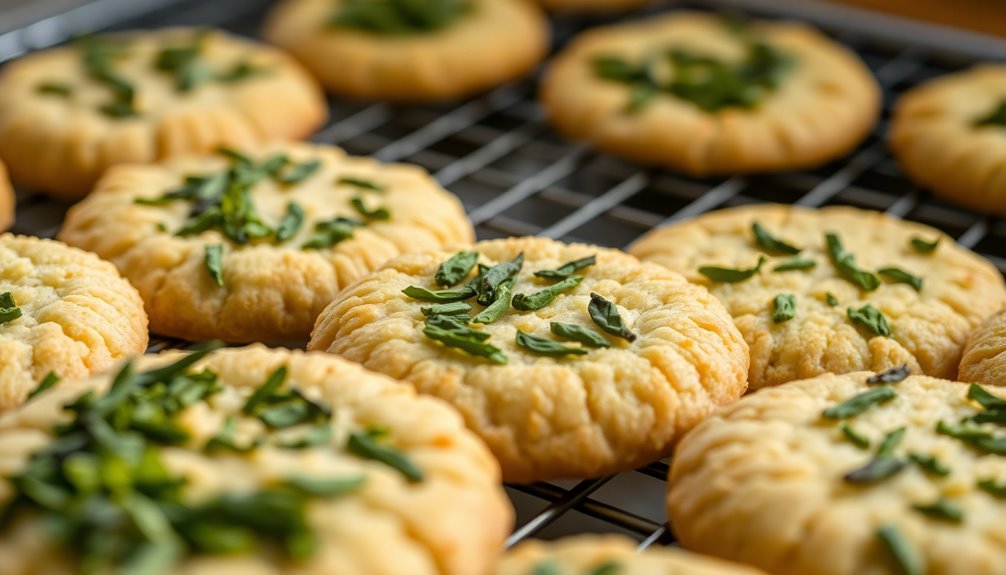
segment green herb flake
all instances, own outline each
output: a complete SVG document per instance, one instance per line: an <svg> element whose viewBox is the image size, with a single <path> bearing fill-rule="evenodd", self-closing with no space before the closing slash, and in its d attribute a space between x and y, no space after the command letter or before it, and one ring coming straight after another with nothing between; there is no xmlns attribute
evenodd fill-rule
<svg viewBox="0 0 1006 575"><path fill-rule="evenodd" d="M837 307L840 303L836 297L832 293L828 292L826 295L826 303L831 307Z"/></svg>
<svg viewBox="0 0 1006 575"><path fill-rule="evenodd" d="M451 316L431 316L426 322L423 329L423 333L432 340L437 341L448 347L459 349L474 356L485 358L494 363L504 365L508 361L506 355L497 347L484 341L489 338L489 334L461 325L448 319Z"/></svg>
<svg viewBox="0 0 1006 575"><path fill-rule="evenodd" d="M910 245L919 253L924 254L929 254L934 252L940 244L941 238L937 238L931 241L925 239L918 236L913 236L910 241Z"/></svg>
<svg viewBox="0 0 1006 575"><path fill-rule="evenodd" d="M752 229L757 245L767 252L773 254L795 255L802 251L801 249L774 237L763 227L757 221L752 223ZM793 268L796 269L805 269L803 268Z"/></svg>
<svg viewBox="0 0 1006 575"><path fill-rule="evenodd" d="M879 446L873 459L864 466L846 474L843 478L847 483L858 484L872 484L890 478L903 470L908 465L905 461L893 457L893 453L901 443L907 429L903 427L887 434Z"/></svg>
<svg viewBox="0 0 1006 575"><path fill-rule="evenodd" d="M30 400L44 393L56 385L62 379L55 372L49 371L34 389L30 392L26 398L26 401Z"/></svg>
<svg viewBox="0 0 1006 575"><path fill-rule="evenodd" d="M521 311L530 311L542 309L553 301L558 295L567 290L574 288L583 280L583 276L571 276L553 285L546 288L530 294L517 294L513 296L511 304L514 309Z"/></svg>
<svg viewBox="0 0 1006 575"><path fill-rule="evenodd" d="M852 322L863 327L872 333L879 336L890 337L892 332L884 314L868 304L857 310L853 308L847 308L847 315Z"/></svg>
<svg viewBox="0 0 1006 575"><path fill-rule="evenodd" d="M949 467L934 456L930 455L914 453L908 453L909 460L925 472L932 475L942 477L950 475L951 471Z"/></svg>
<svg viewBox="0 0 1006 575"><path fill-rule="evenodd" d="M1003 98L997 105L984 115L980 116L973 121L973 127L978 128L992 126L1006 126L1006 98Z"/></svg>
<svg viewBox="0 0 1006 575"><path fill-rule="evenodd" d="M317 222L315 225L313 234L309 238L302 246L303 249L326 249L332 247L345 240L352 238L356 228L364 226L364 222L343 217L337 217L333 219Z"/></svg>
<svg viewBox="0 0 1006 575"><path fill-rule="evenodd" d="M551 333L562 339L578 342L589 347L600 348L609 348L610 344L604 335L589 328L574 324L558 322L550 322L550 329Z"/></svg>
<svg viewBox="0 0 1006 575"><path fill-rule="evenodd" d="M237 453L248 453L257 448L261 441L256 439L251 441L244 445L239 444L237 438L237 420L234 416L230 416L225 421L221 430L207 441L203 448L206 453L232 452Z"/></svg>
<svg viewBox="0 0 1006 575"><path fill-rule="evenodd" d="M471 320L475 323L488 324L496 321L509 309L513 296L511 290L514 278L503 282L497 288L494 301L487 306Z"/></svg>
<svg viewBox="0 0 1006 575"><path fill-rule="evenodd" d="M844 437L857 447L861 449L868 449L870 445L870 439L856 430L850 425L846 423L842 423L840 426L840 430Z"/></svg>
<svg viewBox="0 0 1006 575"><path fill-rule="evenodd" d="M924 575L925 567L922 558L912 545L896 526L892 524L884 524L877 530L876 535L880 544L892 562L898 575Z"/></svg>
<svg viewBox="0 0 1006 575"><path fill-rule="evenodd" d="M892 384L900 382L906 379L910 375L911 371L907 364L880 372L868 377L865 382L869 385L884 384Z"/></svg>
<svg viewBox="0 0 1006 575"><path fill-rule="evenodd" d="M623 571L622 564L616 561L610 560L590 569L587 575L620 575Z"/></svg>
<svg viewBox="0 0 1006 575"><path fill-rule="evenodd" d="M968 386L967 398L977 403L987 410L1006 410L1006 400L990 393L979 385L973 383Z"/></svg>
<svg viewBox="0 0 1006 575"><path fill-rule="evenodd" d="M318 158L300 163L294 165L275 178L278 183L288 186L298 184L306 180L321 168L321 162Z"/></svg>
<svg viewBox="0 0 1006 575"><path fill-rule="evenodd" d="M877 273L895 283L901 283L909 285L916 291L921 291L923 282L922 278L914 275L901 269L893 267L880 268Z"/></svg>
<svg viewBox="0 0 1006 575"><path fill-rule="evenodd" d="M238 62L226 71L216 74L215 79L220 82L227 84L233 84L257 76L267 75L271 73L271 69L263 66L260 66L246 60L243 60Z"/></svg>
<svg viewBox="0 0 1006 575"><path fill-rule="evenodd" d="M349 435L347 449L352 453L362 458L377 461L395 469L411 482L423 481L424 475L421 469L404 454L393 447L379 442L380 437L385 434L380 430L375 428L369 428L363 432L354 432Z"/></svg>
<svg viewBox="0 0 1006 575"><path fill-rule="evenodd" d="M370 220L386 220L390 219L391 215L390 211L385 207L368 208L362 196L358 195L351 198L350 202L353 208L363 217Z"/></svg>
<svg viewBox="0 0 1006 575"><path fill-rule="evenodd" d="M532 570L531 575L563 575L560 566L552 558L547 558L537 563Z"/></svg>
<svg viewBox="0 0 1006 575"><path fill-rule="evenodd" d="M592 255L587 257L565 263L555 269L546 269L533 272L536 277L548 279L566 279L572 276L576 272L587 267L592 266L596 264L596 256Z"/></svg>
<svg viewBox="0 0 1006 575"><path fill-rule="evenodd" d="M913 509L931 518L952 523L963 523L965 514L961 507L945 499L941 498L934 502L927 504L917 504L912 506Z"/></svg>
<svg viewBox="0 0 1006 575"><path fill-rule="evenodd" d="M856 395L851 398L846 400L839 404L825 409L822 413L823 418L839 420L851 418L861 414L873 406L882 404L892 400L898 395L893 386L883 385L869 390Z"/></svg>
<svg viewBox="0 0 1006 575"><path fill-rule="evenodd" d="M843 278L865 291L872 291L880 287L880 282L876 275L856 267L855 256L845 250L837 234L827 233L826 241L832 263Z"/></svg>
<svg viewBox="0 0 1006 575"><path fill-rule="evenodd" d="M36 92L43 95L51 95L65 98L70 97L73 93L73 88L68 84L56 82L42 82L36 86Z"/></svg>
<svg viewBox="0 0 1006 575"><path fill-rule="evenodd" d="M815 268L817 264L815 260L804 258L790 258L775 266L772 270L774 272L779 272L794 271L807 270Z"/></svg>
<svg viewBox="0 0 1006 575"><path fill-rule="evenodd" d="M437 304L430 306L422 307L421 310L424 316L447 315L454 316L463 315L467 316L472 309L472 305L462 302L454 302L450 303Z"/></svg>
<svg viewBox="0 0 1006 575"><path fill-rule="evenodd" d="M18 306L12 293L8 291L6 292L0 293L0 324L5 324L22 316L22 311Z"/></svg>
<svg viewBox="0 0 1006 575"><path fill-rule="evenodd" d="M204 264L207 270L218 287L224 287L223 269L222 271L223 259L223 244L211 244L205 246Z"/></svg>
<svg viewBox="0 0 1006 575"><path fill-rule="evenodd" d="M487 269L482 273L476 288L478 304L486 306L496 300L496 292L501 283L517 275L522 268L524 261L524 254L520 253L511 261L498 264Z"/></svg>
<svg viewBox="0 0 1006 575"><path fill-rule="evenodd" d="M985 479L977 481L977 487L989 494L997 498L1006 498L1006 482L998 482L993 479Z"/></svg>
<svg viewBox="0 0 1006 575"><path fill-rule="evenodd" d="M544 338L524 332L518 329L516 334L515 341L517 346L539 355L558 357L570 355L585 355L590 351L585 348L569 346Z"/></svg>
<svg viewBox="0 0 1006 575"><path fill-rule="evenodd" d="M616 305L599 294L591 293L590 296L591 300L588 306L588 313L594 323L606 332L631 342L635 341L637 336L626 327Z"/></svg>
<svg viewBox="0 0 1006 575"><path fill-rule="evenodd" d="M350 186L377 192L384 192L386 188L382 185L376 183L370 180L362 178L349 176L345 176L337 179L335 184Z"/></svg>
<svg viewBox="0 0 1006 575"><path fill-rule="evenodd" d="M292 202L287 205L285 213L277 227L275 236L277 243L283 243L293 238L303 225L305 214L304 210L298 203Z"/></svg>
<svg viewBox="0 0 1006 575"><path fill-rule="evenodd" d="M404 36L426 34L448 27L474 8L470 0L345 0L328 19L327 26L335 28L353 28L370 34L389 36Z"/></svg>
<svg viewBox="0 0 1006 575"><path fill-rule="evenodd" d="M478 252L472 251L462 251L455 254L443 262L438 268L434 278L436 284L440 286L449 287L456 285L467 277L478 262L479 256Z"/></svg>
<svg viewBox="0 0 1006 575"><path fill-rule="evenodd" d="M475 292L474 288L468 287L453 289L434 291L418 286L409 286L401 290L404 294L413 299L441 303L446 303L464 300L475 296Z"/></svg>
<svg viewBox="0 0 1006 575"><path fill-rule="evenodd" d="M777 294L773 301L773 323L782 323L790 320L794 318L796 313L796 300L794 295L790 294Z"/></svg>
<svg viewBox="0 0 1006 575"><path fill-rule="evenodd" d="M282 485L306 496L322 498L333 498L357 491L366 484L366 477L362 475L348 477L334 478L311 477L300 475L288 476L283 480Z"/></svg>
<svg viewBox="0 0 1006 575"><path fill-rule="evenodd" d="M760 255L757 264L753 267L744 269L742 268L729 268L714 266L703 266L698 268L698 272L714 282L729 283L737 283L748 279L759 273L760 269L767 260L764 256Z"/></svg>
<svg viewBox="0 0 1006 575"><path fill-rule="evenodd" d="M970 446L980 452L1006 456L1006 437L996 435L987 429L970 424L956 425L950 424L944 421L939 421L936 428L937 433L955 438Z"/></svg>

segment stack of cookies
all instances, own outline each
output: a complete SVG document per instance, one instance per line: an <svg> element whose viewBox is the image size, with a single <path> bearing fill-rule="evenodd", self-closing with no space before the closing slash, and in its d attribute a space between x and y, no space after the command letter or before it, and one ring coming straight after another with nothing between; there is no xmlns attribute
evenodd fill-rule
<svg viewBox="0 0 1006 575"><path fill-rule="evenodd" d="M0 574L622 575L1003 574L1006 546L1000 519L1006 509L1006 397L1006 284L994 266L936 229L851 207L740 206L651 231L624 251L529 236L479 242L460 202L421 167L349 155L332 146L302 142L326 119L325 96L400 101L442 101L477 93L525 75L546 55L550 28L541 8L525 0L283 0L269 16L264 36L279 49L210 29L178 28L92 37L23 57L0 75L0 223L9 227L15 207L6 173L23 188L75 201L55 241L5 234L0 243ZM541 103L558 131L610 153L695 176L776 171L816 166L847 154L873 129L881 103L877 83L859 57L802 23L734 23L704 13L679 13L587 31L560 53L542 78ZM969 205L991 211L1006 179L1006 83L1000 70L983 68L921 87L898 106L891 144L910 176ZM526 543L501 556L514 516L501 484L604 477L672 456L666 510L684 550L650 549L638 554L632 541L613 536ZM636 1L549 0L551 10L601 12L627 8ZM149 332L192 342L194 351L145 355ZM946 174L960 160L974 169L957 178Z"/></svg>

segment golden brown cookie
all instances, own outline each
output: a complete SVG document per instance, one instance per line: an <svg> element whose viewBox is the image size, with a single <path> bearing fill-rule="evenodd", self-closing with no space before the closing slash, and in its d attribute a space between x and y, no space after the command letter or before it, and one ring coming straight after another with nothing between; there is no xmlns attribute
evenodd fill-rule
<svg viewBox="0 0 1006 575"><path fill-rule="evenodd" d="M274 49L212 29L172 28L154 31L141 31L83 39L72 45L33 53L5 66L0 78L0 154L8 164L13 179L18 183L62 198L84 197L105 169L114 164L155 161L175 155L209 152L220 146L250 146L273 140L306 137L325 119L327 113L321 88L290 58Z"/></svg>
<svg viewBox="0 0 1006 575"><path fill-rule="evenodd" d="M51 373L65 380L85 377L128 355L143 353L148 343L147 318L141 299L134 288L120 276L113 266L93 255L55 241L5 234L0 236L0 412L21 403L42 379Z"/></svg>
<svg viewBox="0 0 1006 575"><path fill-rule="evenodd" d="M1002 426L975 421L1001 421L1006 400L978 387L929 377L886 374L883 384L868 371L841 375L826 375L759 391L711 416L683 439L672 461L668 507L669 520L682 544L689 549L753 565L776 575L834 575L945 574L998 575L1006 562L1006 542L1001 521L1006 509L1006 461Z"/></svg>
<svg viewBox="0 0 1006 575"><path fill-rule="evenodd" d="M549 33L548 21L538 7L528 0L283 0L269 16L264 31L265 38L288 51L298 59L333 93L355 98L409 101L430 101L455 99L511 81L525 74L544 57L548 49Z"/></svg>
<svg viewBox="0 0 1006 575"><path fill-rule="evenodd" d="M99 183L93 195L71 209L59 237L68 243L90 250L112 261L137 287L146 304L153 332L193 340L219 339L235 342L293 342L306 340L317 315L343 287L397 255L471 241L475 235L458 200L444 190L420 167L402 164L381 164L370 158L348 156L336 147L304 144L279 144L247 152L173 159L159 165L127 165L114 167Z"/></svg>
<svg viewBox="0 0 1006 575"><path fill-rule="evenodd" d="M0 231L8 229L14 221L15 213L15 199L14 192L8 179L6 168L2 160L0 160Z"/></svg>
<svg viewBox="0 0 1006 575"><path fill-rule="evenodd" d="M972 333L968 339L959 367L958 377L962 381L979 383L983 385L1006 386L1006 311L1002 311L990 318Z"/></svg>
<svg viewBox="0 0 1006 575"><path fill-rule="evenodd" d="M896 104L891 124L890 146L902 169L909 177L925 186L941 198L990 214L1006 215L1006 65L982 65L963 72L947 75L925 83L905 93Z"/></svg>
<svg viewBox="0 0 1006 575"><path fill-rule="evenodd" d="M726 305L751 349L750 386L754 389L829 372L842 373L867 369L881 370L906 364L914 371L941 377L954 377L968 333L1006 303L1006 292L1001 275L991 264L933 228L888 217L880 213L845 207L832 207L815 210L782 205L760 205L721 210L646 235L629 249L636 257L664 265L707 287Z"/></svg>
<svg viewBox="0 0 1006 575"><path fill-rule="evenodd" d="M469 426L485 440L502 464L504 479L516 482L597 476L633 468L668 455L678 437L718 407L736 400L746 389L747 347L720 303L705 290L660 267L642 263L618 251L580 244L567 245L541 237L481 242L459 254L444 251L399 257L340 293L318 318L308 349L328 351L413 384L418 390L447 400L460 410Z"/></svg>
<svg viewBox="0 0 1006 575"><path fill-rule="evenodd" d="M172 352L142 358L90 380L44 392L24 406L0 417L0 501L9 512L0 530L0 554L6 575L71 575L87 565L99 573L141 573L145 575L335 575L489 575L512 522L512 511L499 481L499 468L482 442L464 428L461 418L445 403L418 395L409 387L332 356L253 347L195 355Z"/></svg>
<svg viewBox="0 0 1006 575"><path fill-rule="evenodd" d="M522 543L504 556L497 568L495 575L762 575L762 572L748 567L701 556L676 549L651 547L637 553L635 542L622 536L580 535L549 543L534 540Z"/></svg>
<svg viewBox="0 0 1006 575"><path fill-rule="evenodd" d="M758 22L736 28L715 15L677 11L667 16L590 30L580 35L554 60L543 81L540 98L553 125L568 137L585 140L602 150L636 162L666 166L694 175L784 170L821 164L849 152L869 131L877 118L881 97L876 81L859 57L808 26L796 23Z"/></svg>

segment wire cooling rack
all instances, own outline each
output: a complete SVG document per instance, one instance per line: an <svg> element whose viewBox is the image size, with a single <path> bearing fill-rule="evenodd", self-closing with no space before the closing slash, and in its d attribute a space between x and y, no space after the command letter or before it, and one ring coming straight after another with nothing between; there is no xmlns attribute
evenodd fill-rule
<svg viewBox="0 0 1006 575"><path fill-rule="evenodd" d="M422 165L462 200L481 239L518 235L536 235L621 248L654 227L724 207L763 202L779 202L806 206L847 205L877 210L937 227L993 261L1001 272L1006 271L1006 223L951 206L933 198L903 178L884 145L891 103L906 89L926 79L964 68L983 58L1006 59L1006 44L958 32L922 29L895 19L862 16L862 12L841 8L822 9L796 0L716 0L679 2L645 11L655 12L683 7L706 9L736 8L739 4L757 16L799 16L810 19L860 54L876 75L884 90L884 116L867 140L847 157L817 169L748 177L696 179L667 171L643 168L590 150L585 145L564 141L550 130L534 100L538 74L464 102L422 107L331 101L331 123L317 133L313 140L342 146L351 153ZM674 543L664 512L666 462L657 462L635 471L595 480L542 483L506 487L517 509L517 524L508 544L531 536L549 538L577 532L620 532L635 537L642 546ZM92 31L179 25L216 25L240 34L256 37L268 0L99 0L0 35L0 64L32 49L46 47ZM19 189L16 232L49 237L54 236L68 206ZM599 22L566 19L555 22L555 43L558 48L577 31ZM180 342L154 338L151 351L184 345Z"/></svg>

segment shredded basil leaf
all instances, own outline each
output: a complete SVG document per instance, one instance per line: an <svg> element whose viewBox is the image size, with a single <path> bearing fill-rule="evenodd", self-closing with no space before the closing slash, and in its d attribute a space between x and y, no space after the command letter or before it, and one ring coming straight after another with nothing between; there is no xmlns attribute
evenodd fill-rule
<svg viewBox="0 0 1006 575"><path fill-rule="evenodd" d="M993 108L986 114L975 119L973 122L973 127L1006 126L1006 98L1004 98Z"/></svg>
<svg viewBox="0 0 1006 575"><path fill-rule="evenodd" d="M753 267L745 269L728 268L715 266L703 266L698 268L698 272L715 282L730 283L740 282L746 280L759 273L762 266L767 261L765 257L760 255L757 264Z"/></svg>
<svg viewBox="0 0 1006 575"><path fill-rule="evenodd" d="M205 246L205 255L204 260L205 266L210 275L218 287L224 287L223 269L222 271L223 248L223 244L211 244Z"/></svg>
<svg viewBox="0 0 1006 575"><path fill-rule="evenodd" d="M804 258L792 258L782 262L774 267L772 271L775 272L806 270L815 268L817 264L815 260Z"/></svg>
<svg viewBox="0 0 1006 575"><path fill-rule="evenodd" d="M582 347L567 346L554 341L527 333L518 329L516 334L515 341L517 346L537 354L542 355L556 357L571 355L585 355L590 351Z"/></svg>
<svg viewBox="0 0 1006 575"><path fill-rule="evenodd" d="M840 430L845 438L861 449L867 449L870 445L870 440L847 423L842 423L840 426Z"/></svg>
<svg viewBox="0 0 1006 575"><path fill-rule="evenodd" d="M352 206L360 215L366 219L379 220L390 220L391 214L388 208L384 207L368 208L366 205L362 196L357 195L357 196L352 197L350 201Z"/></svg>
<svg viewBox="0 0 1006 575"><path fill-rule="evenodd" d="M378 192L385 192L385 187L370 180L357 177L347 176L337 178L336 185L347 185Z"/></svg>
<svg viewBox="0 0 1006 575"><path fill-rule="evenodd" d="M475 323L489 324L498 320L507 310L510 306L512 299L512 293L511 288L515 278L512 278L501 283L496 290L494 301L487 306L471 320Z"/></svg>
<svg viewBox="0 0 1006 575"><path fill-rule="evenodd" d="M449 26L474 8L470 0L347 0L328 18L328 26L338 28L351 28L375 35L400 36L424 34L431 33Z"/></svg>
<svg viewBox="0 0 1006 575"><path fill-rule="evenodd" d="M574 288L583 280L583 276L571 276L549 287L530 294L517 294L513 296L511 304L514 309L521 311L529 311L542 309L554 300L558 295L567 290Z"/></svg>
<svg viewBox="0 0 1006 575"><path fill-rule="evenodd" d="M929 517L943 521L954 523L963 523L965 515L963 509L946 499L941 498L934 502L929 504L917 504L912 506L913 509Z"/></svg>
<svg viewBox="0 0 1006 575"><path fill-rule="evenodd" d="M839 305L839 301L834 295L830 293L826 293L826 303L831 307L835 307Z"/></svg>
<svg viewBox="0 0 1006 575"><path fill-rule="evenodd" d="M420 308L424 316L446 315L455 316L463 315L467 316L472 309L472 305L462 302L455 302L451 303L443 303Z"/></svg>
<svg viewBox="0 0 1006 575"><path fill-rule="evenodd" d="M40 94L47 95L59 96L64 98L69 97L73 94L73 88L68 84L56 82L42 82L36 86L36 92Z"/></svg>
<svg viewBox="0 0 1006 575"><path fill-rule="evenodd" d="M998 482L993 479L986 479L977 481L977 487L989 494L997 498L1006 498L1006 482Z"/></svg>
<svg viewBox="0 0 1006 575"><path fill-rule="evenodd" d="M350 452L360 457L380 462L398 471L410 482L421 482L424 478L423 471L403 453L394 447L380 443L379 440L384 432L375 428L369 428L363 432L354 432L349 435L347 447Z"/></svg>
<svg viewBox="0 0 1006 575"><path fill-rule="evenodd" d="M49 371L34 389L29 394L26 398L26 401L30 400L52 388L60 381L61 377L54 372Z"/></svg>
<svg viewBox="0 0 1006 575"><path fill-rule="evenodd" d="M774 237L756 221L752 223L752 229L757 245L769 253L791 255L798 254L802 249L785 242Z"/></svg>
<svg viewBox="0 0 1006 575"><path fill-rule="evenodd" d="M917 252L924 254L928 254L935 251L940 243L941 238L934 239L936 240L929 241L917 236L911 238L910 243Z"/></svg>
<svg viewBox="0 0 1006 575"><path fill-rule="evenodd" d="M316 158L297 164L293 164L292 167L286 170L282 174L277 174L275 178L277 182L283 185L292 185L300 183L306 180L321 168L321 161Z"/></svg>
<svg viewBox="0 0 1006 575"><path fill-rule="evenodd" d="M895 267L880 268L877 273L896 283L903 283L911 286L916 292L921 291L923 282L922 278Z"/></svg>
<svg viewBox="0 0 1006 575"><path fill-rule="evenodd" d="M22 316L22 311L18 306L11 291L6 292L0 293L0 325L8 323Z"/></svg>
<svg viewBox="0 0 1006 575"><path fill-rule="evenodd" d="M630 342L634 342L637 336L627 328L615 304L596 293L590 293L591 302L588 305L588 313L594 323L608 333L624 339Z"/></svg>
<svg viewBox="0 0 1006 575"><path fill-rule="evenodd" d="M591 256L568 262L555 269L547 269L534 272L535 277L551 279L566 279L573 275L576 271L596 264L596 255Z"/></svg>
<svg viewBox="0 0 1006 575"><path fill-rule="evenodd" d="M847 315L852 322L861 326L876 335L890 337L892 332L888 323L884 315L878 310L868 304L857 310L853 308L847 308Z"/></svg>
<svg viewBox="0 0 1006 575"><path fill-rule="evenodd" d="M998 455L1006 455L1006 437L996 435L987 429L969 424L957 425L950 424L941 420L937 425L936 429L938 433L956 438L980 452Z"/></svg>
<svg viewBox="0 0 1006 575"><path fill-rule="evenodd" d="M855 256L845 250L837 234L827 233L826 240L832 262L842 277L859 288L866 291L872 291L880 287L880 281L874 274L858 268L855 262Z"/></svg>
<svg viewBox="0 0 1006 575"><path fill-rule="evenodd" d="M449 320L444 321L448 316L431 316L426 322L422 332L430 339L441 343L448 347L456 348L474 356L485 358L494 363L502 365L507 363L507 357L498 347L484 341L489 338L489 334L463 326ZM434 321L440 317L441 321Z"/></svg>
<svg viewBox="0 0 1006 575"><path fill-rule="evenodd" d="M437 285L442 286L449 287L457 284L467 277L478 262L479 256L478 252L472 251L462 251L455 254L446 260L439 266L434 278Z"/></svg>
<svg viewBox="0 0 1006 575"><path fill-rule="evenodd" d="M906 428L902 427L886 435L873 458L865 466L847 473L843 478L847 483L858 484L872 484L889 478L900 472L908 465L906 461L893 457L893 453L901 442L906 432Z"/></svg>
<svg viewBox="0 0 1006 575"><path fill-rule="evenodd" d="M606 348L610 347L610 343L602 334L587 327L574 324L557 322L550 322L550 332L560 338L578 342L590 347L601 348Z"/></svg>
<svg viewBox="0 0 1006 575"><path fill-rule="evenodd" d="M856 395L849 399L835 406L826 409L822 412L822 416L828 419L847 419L858 415L864 412L871 407L877 405L893 400L898 394L892 386L884 385L869 390Z"/></svg>
<svg viewBox="0 0 1006 575"><path fill-rule="evenodd" d="M522 268L524 260L524 254L520 252L512 261L498 264L487 269L482 273L476 288L478 304L486 306L496 300L496 292L501 283L517 275Z"/></svg>
<svg viewBox="0 0 1006 575"><path fill-rule="evenodd" d="M882 547L887 553L896 568L898 575L924 575L925 569L922 559L916 550L895 525L891 524L884 524L877 530L876 535Z"/></svg>
<svg viewBox="0 0 1006 575"><path fill-rule="evenodd" d="M315 225L313 234L302 246L303 249L326 249L353 237L355 228L365 226L364 222L343 217L337 217L333 219L317 222Z"/></svg>
<svg viewBox="0 0 1006 575"><path fill-rule="evenodd" d="M476 294L474 288L466 286L462 288L434 291L418 286L409 286L401 291L412 299L442 303L446 303L464 300L472 297Z"/></svg>
<svg viewBox="0 0 1006 575"><path fill-rule="evenodd" d="M796 300L794 295L790 294L777 294L773 301L773 323L780 323L788 321L795 317L796 309Z"/></svg>
<svg viewBox="0 0 1006 575"><path fill-rule="evenodd" d="M938 476L946 476L951 473L951 469L938 459L935 456L915 453L908 453L909 460L927 473Z"/></svg>
<svg viewBox="0 0 1006 575"><path fill-rule="evenodd" d="M276 239L277 243L283 243L294 237L301 227L302 227L305 215L304 209L297 203L292 202L287 205L285 214L276 229Z"/></svg>

